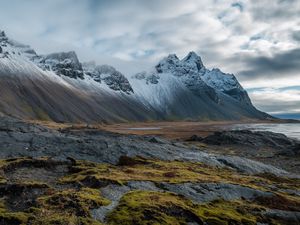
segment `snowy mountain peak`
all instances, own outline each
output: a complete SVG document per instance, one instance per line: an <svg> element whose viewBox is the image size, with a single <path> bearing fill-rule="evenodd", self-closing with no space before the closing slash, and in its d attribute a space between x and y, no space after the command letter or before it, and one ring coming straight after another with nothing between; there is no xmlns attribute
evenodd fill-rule
<svg viewBox="0 0 300 225"><path fill-rule="evenodd" d="M79 63L78 57L77 56L75 52L74 51L70 51L68 52L64 52L52 53L48 55L45 56L45 59L53 59L61 61L68 59L72 61L77 64Z"/></svg>
<svg viewBox="0 0 300 225"><path fill-rule="evenodd" d="M201 57L194 52L192 51L193 52L189 52L187 56L183 59L182 58L182 62L191 64L192 65L194 69L200 71L203 67L204 69L204 67Z"/></svg>
<svg viewBox="0 0 300 225"><path fill-rule="evenodd" d="M224 73L220 70L221 69L215 68L211 70L206 70L206 71L201 77L204 82L209 86L226 94L237 100L242 103L249 105L251 105L251 101L247 93L240 84L236 78L233 74Z"/></svg>
<svg viewBox="0 0 300 225"><path fill-rule="evenodd" d="M11 39L7 37L4 31L0 31L0 58L20 59L27 60L36 56L37 55L35 51L28 45L25 45Z"/></svg>
<svg viewBox="0 0 300 225"><path fill-rule="evenodd" d="M176 54L169 54L166 58L166 60L171 61L178 61L179 59Z"/></svg>
<svg viewBox="0 0 300 225"><path fill-rule="evenodd" d="M129 94L133 93L133 90L128 80L122 73L118 71L113 67L109 65L98 65L97 66L95 62L86 62L88 63L83 63L83 69L85 74L89 76L95 81L99 83L100 83L104 82L109 88L115 91L120 91Z"/></svg>
<svg viewBox="0 0 300 225"><path fill-rule="evenodd" d="M140 80L145 80L146 84L152 83L153 84L157 84L160 82L160 78L170 75L175 77L196 95L203 95L204 92L207 95L215 102L219 102L218 93L223 93L237 101L243 104L252 105L247 93L240 84L236 78L233 74L223 73L220 69L216 68L212 69L213 70L206 69L202 62L201 57L192 51L188 53L186 57L180 60L175 54L171 54L161 60L155 67L155 71L149 73L145 72L136 74L133 78Z"/></svg>
<svg viewBox="0 0 300 225"><path fill-rule="evenodd" d="M80 63L76 54L73 50L69 52L63 52L48 54L50 55L41 56L36 60L39 62L37 62L40 67L45 70L53 71L58 75L62 75L67 76L73 78L78 78L83 79L84 75L81 63Z"/></svg>
<svg viewBox="0 0 300 225"><path fill-rule="evenodd" d="M173 69L180 61L176 54L169 54L169 55L161 60L155 67L157 72L160 73L166 73Z"/></svg>

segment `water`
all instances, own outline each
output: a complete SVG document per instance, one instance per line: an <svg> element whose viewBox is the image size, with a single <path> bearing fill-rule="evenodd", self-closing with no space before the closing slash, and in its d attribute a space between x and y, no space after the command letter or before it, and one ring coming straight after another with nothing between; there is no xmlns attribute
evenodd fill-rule
<svg viewBox="0 0 300 225"><path fill-rule="evenodd" d="M269 131L277 133L282 133L291 138L295 138L299 140L300 140L300 123L284 123L280 124L239 124L233 125L229 128L235 130L237 129L238 130L246 129L256 131Z"/></svg>

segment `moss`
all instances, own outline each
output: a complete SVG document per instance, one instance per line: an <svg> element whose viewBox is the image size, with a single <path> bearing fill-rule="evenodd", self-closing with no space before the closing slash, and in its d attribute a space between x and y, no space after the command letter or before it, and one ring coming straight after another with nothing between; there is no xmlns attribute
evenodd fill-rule
<svg viewBox="0 0 300 225"><path fill-rule="evenodd" d="M37 158L25 157L21 157L19 158L14 158L4 159L0 160L0 169L5 170L3 171L8 171L12 170L16 168L23 167L30 167L51 168L58 165L67 164L66 162L52 160L50 157L43 157Z"/></svg>
<svg viewBox="0 0 300 225"><path fill-rule="evenodd" d="M120 164L123 166L115 166L108 164L87 163L82 161L78 161L77 165L72 168L74 173L61 179L62 183L80 182L84 180L88 177L93 177L99 180L108 180L120 183L132 180L177 183L190 182L217 182L222 181L222 177L223 175L227 177L226 173L233 173L227 169L213 168L201 163L197 163L174 161L165 161L138 159L129 160L127 156L126 160L122 159Z"/></svg>
<svg viewBox="0 0 300 225"><path fill-rule="evenodd" d="M277 176L273 174L267 173L260 173L262 174L258 174L257 176L265 179L269 181L274 184L274 183L277 184L277 187L285 189L290 189L299 190L300 188L300 180L299 178L281 177Z"/></svg>
<svg viewBox="0 0 300 225"><path fill-rule="evenodd" d="M76 161L76 164L71 167L70 172L72 173L60 179L61 184L72 183L78 183L84 186L94 187L102 187L109 183L122 184L132 180L147 181L157 182L178 183L192 182L227 183L236 184L264 191L275 191L270 187L287 187L290 189L298 189L299 179L276 179L273 177L261 175L257 176L241 174L235 171L229 169L210 166L203 163L175 161L164 161L139 158L121 157L120 164L116 166L108 164L100 164L83 161Z"/></svg>
<svg viewBox="0 0 300 225"><path fill-rule="evenodd" d="M256 197L254 200L255 202L272 209L276 209L290 211L294 211L299 212L300 210L300 201L297 201L291 198L286 197L281 195L277 195L277 194L275 195L266 197L260 196Z"/></svg>
<svg viewBox="0 0 300 225"><path fill-rule="evenodd" d="M101 225L101 223L92 219L90 213L90 209L98 207L109 204L109 201L101 197L101 196L98 190L87 188L83 188L79 190L71 189L59 191L54 191L38 198L36 207L33 207L26 211L28 219L28 224L33 225L91 225Z"/></svg>
<svg viewBox="0 0 300 225"><path fill-rule="evenodd" d="M3 185L7 183L7 182L6 178L1 175L0 176L0 185Z"/></svg>
<svg viewBox="0 0 300 225"><path fill-rule="evenodd" d="M0 202L0 224L10 224L14 225L15 224L17 225L26 224L28 219L28 215L26 213L22 212L11 212L6 209L5 205L3 200L1 201Z"/></svg>
<svg viewBox="0 0 300 225"><path fill-rule="evenodd" d="M56 192L47 196L43 196L37 199L39 206L44 209L57 211L62 210L71 214L78 216L82 216L86 217L90 216L89 210L101 206L106 205L110 203L109 201L101 197L100 192L97 190L89 188L83 188L79 190L72 189Z"/></svg>
<svg viewBox="0 0 300 225"><path fill-rule="evenodd" d="M83 188L79 190L65 190L56 192L55 190L47 195L41 197L37 199L37 205L23 212L12 212L6 209L4 201L1 202L0 207L0 224L37 225L101 225L101 223L92 219L90 213L90 209L109 204L108 200L102 198L98 190L87 188Z"/></svg>
<svg viewBox="0 0 300 225"><path fill-rule="evenodd" d="M207 224L225 225L232 224L247 224L252 225L256 224L256 217L245 211L242 213L237 210L237 208L242 206L242 203L236 202L217 201L207 204L195 204L184 198L175 194L166 192L167 193L147 191L133 191L135 192L130 192L123 196L119 205L107 216L108 224L115 225L113 224L124 225L137 224L141 225L152 224L170 224L175 225L186 224L189 222L195 222L199 224L203 224L203 222Z"/></svg>
<svg viewBox="0 0 300 225"><path fill-rule="evenodd" d="M179 197L174 194L168 193L168 194L156 192L134 191L136 192L131 192L123 196L119 204L115 210L108 215L107 219L109 224L128 225L135 224L139 225L154 224L158 224L164 225L171 224L176 225L183 224L187 219L179 215L184 213L183 212L187 211L185 204L181 201ZM174 214L177 210L178 215Z"/></svg>
<svg viewBox="0 0 300 225"><path fill-rule="evenodd" d="M33 217L29 219L29 224L32 225L101 225L103 224L99 222L90 218L77 217L77 216L70 214L71 215L66 214L62 214L56 213L52 214L52 212L45 211L42 213L38 214L38 216Z"/></svg>
<svg viewBox="0 0 300 225"><path fill-rule="evenodd" d="M254 206L249 207L249 205L250 204L237 201L229 201L217 200L219 201L215 201L202 205L201 205L196 209L197 211L197 215L198 215L202 218L209 224L208 221L214 220L217 225L217 221L222 221L218 224L247 224L252 225L256 224L256 222L257 218L249 212L254 212ZM241 208L243 209L241 212Z"/></svg>
<svg viewBox="0 0 300 225"><path fill-rule="evenodd" d="M20 193L28 194L29 198L33 203L25 209L19 208L12 210L26 210L22 212L12 212L5 208L5 203L11 210L10 191L0 206L0 224L26 224L37 225L42 224L49 225L53 224L66 225L72 224L76 225L101 224L91 218L90 210L110 203L104 199L96 188L114 184L122 185L128 181L152 181L157 183L166 182L170 183L201 182L231 183L250 187L260 190L271 191L281 197L274 199L258 198L251 202L245 200L228 202L224 201L216 201L205 204L195 204L181 196L166 192L135 191L124 195L119 204L108 216L108 224L148 224L185 224L192 222L221 225L234 224L246 224L251 225L257 222L266 221L270 224L276 224L276 222L257 216L267 208L285 209L299 211L299 197L281 193L277 193L270 187L287 187L291 189L297 189L300 179L281 178L268 174L261 174L256 176L240 174L232 170L210 166L200 163L190 162L151 160L138 157L132 158L126 156L120 158L118 165L102 164L83 161L57 162L47 158L34 159L30 158L20 158L0 160L0 182L4 190L10 189L15 194L20 189ZM49 185L47 179L44 184L32 180L32 176L11 184L6 184L6 178L10 182L9 174L20 167L45 168L50 169L58 165L65 165L68 169L66 175L59 180ZM31 189L42 190L39 195L31 196L30 192L26 193L22 190L27 190ZM25 197L24 201L29 200Z"/></svg>

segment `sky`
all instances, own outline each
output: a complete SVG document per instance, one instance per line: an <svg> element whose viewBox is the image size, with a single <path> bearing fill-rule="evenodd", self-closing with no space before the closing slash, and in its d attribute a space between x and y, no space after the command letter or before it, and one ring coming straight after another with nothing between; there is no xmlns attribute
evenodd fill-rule
<svg viewBox="0 0 300 225"><path fill-rule="evenodd" d="M207 68L219 68L224 72L233 73L248 92L252 101L257 108L272 114L300 114L300 0L161 0L25 0L0 0L0 30L4 30L8 36L20 42L31 45L40 54L45 54L53 52L76 50L80 61L89 61L93 60L100 64L111 64L127 75L131 75L142 70L147 70L168 54L174 53L183 58L189 51L194 51L200 55Z"/></svg>

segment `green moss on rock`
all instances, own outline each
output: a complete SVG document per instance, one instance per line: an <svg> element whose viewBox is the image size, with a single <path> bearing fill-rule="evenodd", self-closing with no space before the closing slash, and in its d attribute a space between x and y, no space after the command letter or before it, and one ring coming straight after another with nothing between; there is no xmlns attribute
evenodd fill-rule
<svg viewBox="0 0 300 225"><path fill-rule="evenodd" d="M142 191L134 191L128 193L122 197L120 204L107 216L108 224L115 225L130 225L134 224L139 225L158 224L171 225L177 225L186 224L189 222L195 222L199 224L214 224L218 225L241 224L256 225L256 217L247 212L240 213L236 208L241 207L242 203L236 202L217 201L207 204L199 205L201 204L195 204L184 198L175 194L167 192L163 193L162 192Z"/></svg>
<svg viewBox="0 0 300 225"><path fill-rule="evenodd" d="M37 199L38 205L39 203L40 208L48 210L57 211L63 210L67 213L76 215L77 216L90 217L90 209L106 205L110 203L107 199L102 198L99 191L94 189L88 188L83 188L79 190L72 189L56 192L47 196L43 196Z"/></svg>

